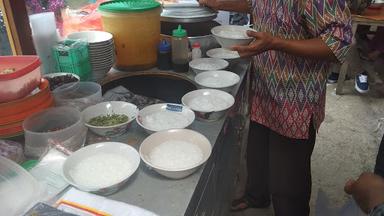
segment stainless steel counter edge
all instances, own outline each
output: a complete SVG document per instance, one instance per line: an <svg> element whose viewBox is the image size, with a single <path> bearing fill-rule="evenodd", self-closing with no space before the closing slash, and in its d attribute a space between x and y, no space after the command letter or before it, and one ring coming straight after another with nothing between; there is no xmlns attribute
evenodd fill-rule
<svg viewBox="0 0 384 216"><path fill-rule="evenodd" d="M141 162L139 168L124 187L118 192L107 197L114 200L120 201L141 207L163 216L179 216L184 215L190 202L197 185L201 177L205 167L204 165L196 172L190 176L180 180L172 180L161 176ZM86 143L90 144L103 141L114 141L123 142L131 145L139 150L140 143L149 135L139 126L135 122L126 134L119 137L108 139L98 137L90 132ZM216 122L202 122L195 120L190 129L200 132L207 137L213 146L221 143L216 143L221 130L228 115ZM238 85L234 87L231 93L235 96L244 78L249 65L249 60L240 60L233 63L229 70L238 74L241 79ZM194 73L187 73L188 78L193 80Z"/></svg>

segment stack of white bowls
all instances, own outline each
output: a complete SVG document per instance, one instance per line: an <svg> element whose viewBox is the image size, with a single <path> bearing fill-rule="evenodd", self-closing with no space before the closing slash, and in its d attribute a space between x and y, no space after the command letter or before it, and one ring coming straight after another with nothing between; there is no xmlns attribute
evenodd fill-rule
<svg viewBox="0 0 384 216"><path fill-rule="evenodd" d="M92 81L100 82L105 76L107 72L111 69L113 65L115 60L114 45L113 37L111 33L100 31L84 31L80 32L70 33L68 36L69 39L81 39L86 40L89 44L89 52L90 62L92 67L92 71L90 79Z"/></svg>

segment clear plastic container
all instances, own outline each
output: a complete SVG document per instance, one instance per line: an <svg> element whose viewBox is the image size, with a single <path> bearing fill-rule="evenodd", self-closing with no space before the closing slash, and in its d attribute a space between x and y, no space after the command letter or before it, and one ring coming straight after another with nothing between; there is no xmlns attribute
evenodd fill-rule
<svg viewBox="0 0 384 216"><path fill-rule="evenodd" d="M8 159L4 157L0 156L0 196L1 200L0 205L0 215L21 215L25 212L37 202L38 202L41 197L43 191L35 179L25 170L17 164Z"/></svg>
<svg viewBox="0 0 384 216"><path fill-rule="evenodd" d="M102 101L102 91L101 87L98 83L92 82L80 82L75 84L71 83L62 85L53 91L55 102L57 106L71 106L76 108L81 111L89 106L94 105Z"/></svg>
<svg viewBox="0 0 384 216"><path fill-rule="evenodd" d="M173 70L177 72L188 72L189 66L188 68L189 58L189 41L188 39L186 30L181 28L181 24L180 26L179 24L178 29L173 30L172 37L172 58Z"/></svg>
<svg viewBox="0 0 384 216"><path fill-rule="evenodd" d="M155 66L157 62L157 46L160 40L160 14L161 12L160 3L153 0L119 0L101 3L98 11L102 16L103 30L113 34L116 51L116 67L120 69L137 70L147 69Z"/></svg>
<svg viewBox="0 0 384 216"><path fill-rule="evenodd" d="M42 73L51 73L55 71L55 62L53 56L52 48L58 41L57 29L55 20L55 16L54 12L46 12L30 15L29 18L30 25L32 32L32 37L34 45L36 52L39 56L42 62Z"/></svg>
<svg viewBox="0 0 384 216"><path fill-rule="evenodd" d="M23 127L25 134L25 155L32 157L39 157L47 151L49 145L59 145L70 151L75 151L83 146L86 138L87 128L86 128L80 111L75 108L63 106L61 107L51 108L33 115L26 119L23 123Z"/></svg>
<svg viewBox="0 0 384 216"><path fill-rule="evenodd" d="M8 102L25 97L29 94L40 84L41 75L40 67L41 63L38 56L0 56L0 103Z"/></svg>
<svg viewBox="0 0 384 216"><path fill-rule="evenodd" d="M4 140L0 139L0 156L6 157L6 158L11 160L17 163L22 163L24 159L23 148L23 147L20 143L9 140Z"/></svg>

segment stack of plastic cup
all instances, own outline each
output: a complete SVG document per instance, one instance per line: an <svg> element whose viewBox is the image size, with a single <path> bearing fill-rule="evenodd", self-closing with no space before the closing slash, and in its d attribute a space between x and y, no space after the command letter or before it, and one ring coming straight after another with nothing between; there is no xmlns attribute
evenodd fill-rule
<svg viewBox="0 0 384 216"><path fill-rule="evenodd" d="M32 36L34 44L36 51L42 62L43 67L42 68L42 72L46 74L49 73L55 72L55 61L52 55L52 49L54 45L58 42L58 37L56 27L55 17L53 12L45 12L47 13L42 13L31 15L29 16L30 24L32 31Z"/></svg>

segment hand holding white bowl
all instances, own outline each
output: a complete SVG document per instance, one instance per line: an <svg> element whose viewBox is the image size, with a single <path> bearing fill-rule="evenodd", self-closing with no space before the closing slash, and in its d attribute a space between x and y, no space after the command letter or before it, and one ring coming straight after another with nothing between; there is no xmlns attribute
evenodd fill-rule
<svg viewBox="0 0 384 216"><path fill-rule="evenodd" d="M245 26L229 25L223 25L221 26L217 26L211 29L211 32L219 44L224 48L230 49L234 46L239 45L248 45L254 38L246 34L247 31L254 31L254 30L250 28Z"/></svg>
<svg viewBox="0 0 384 216"><path fill-rule="evenodd" d="M237 45L232 47L232 50L237 51L241 58L254 56L262 53L266 51L271 50L274 48L274 37L269 33L263 32L247 31L247 35L254 38L256 40L254 40L248 45Z"/></svg>

